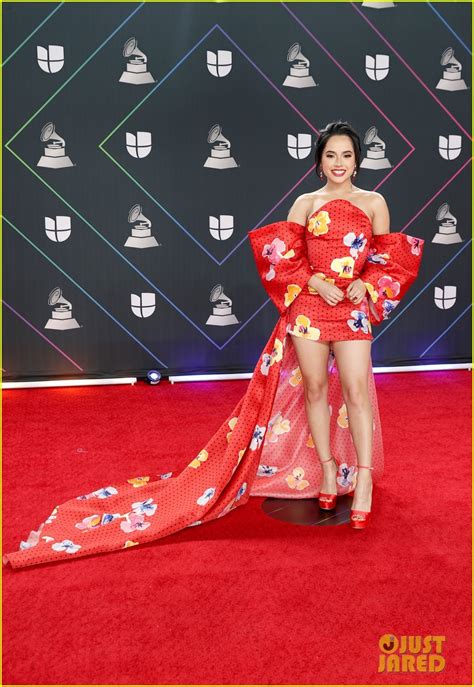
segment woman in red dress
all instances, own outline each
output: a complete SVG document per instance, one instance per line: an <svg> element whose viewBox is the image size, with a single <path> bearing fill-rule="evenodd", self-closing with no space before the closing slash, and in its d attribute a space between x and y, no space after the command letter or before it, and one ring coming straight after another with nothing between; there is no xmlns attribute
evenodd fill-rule
<svg viewBox="0 0 474 687"><path fill-rule="evenodd" d="M367 525L371 508L372 486L372 451L373 417L368 385L372 335L368 308L367 287L360 275L368 255L371 237L389 233L389 211L381 193L364 191L352 184L359 168L361 151L359 137L349 124L338 122L328 126L319 137L316 150L316 171L327 183L316 192L305 194L295 200L287 219L308 226L307 243L308 256L314 273L307 283L313 292L303 294L291 304L291 326L288 331L292 336L304 385L307 418L323 469L323 479L320 486L319 503L322 509L333 510L336 504L338 462L332 455L330 445L330 420L327 394L328 386L327 368L330 347L335 355L347 411L348 424L358 458L357 468L367 468L360 472L354 492L350 521L352 527L360 529Z"/></svg>
<svg viewBox="0 0 474 687"><path fill-rule="evenodd" d="M382 434L370 355L371 327L388 318L418 275L424 240L401 233L389 233L389 215L383 196L356 188L352 183L358 169L360 153L359 137L347 123L337 122L327 126L317 141L316 159L321 178L328 177L323 189L302 196L294 202L287 221L274 222L247 233L260 280L280 315L260 355L245 394L209 441L193 457L181 472L142 473L123 482L107 483L54 507L50 515L20 543L19 550L3 555L3 563L16 568L94 554L128 549L219 518L246 504L250 496L289 498L318 498L322 508L333 509L337 494L354 494L351 526L365 527L371 506L372 484L382 477L384 464Z"/></svg>

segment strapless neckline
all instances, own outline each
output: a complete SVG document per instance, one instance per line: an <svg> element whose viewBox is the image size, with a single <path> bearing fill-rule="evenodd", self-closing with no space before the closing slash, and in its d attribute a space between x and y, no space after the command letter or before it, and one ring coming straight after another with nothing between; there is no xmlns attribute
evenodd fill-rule
<svg viewBox="0 0 474 687"><path fill-rule="evenodd" d="M324 208L330 204L336 202L344 202L349 203L353 207L359 211L369 222L372 227L372 221L368 215L359 207L350 201L346 199L342 198L336 198L328 201L321 206L316 210L307 218L307 222L315 215L321 211Z"/></svg>

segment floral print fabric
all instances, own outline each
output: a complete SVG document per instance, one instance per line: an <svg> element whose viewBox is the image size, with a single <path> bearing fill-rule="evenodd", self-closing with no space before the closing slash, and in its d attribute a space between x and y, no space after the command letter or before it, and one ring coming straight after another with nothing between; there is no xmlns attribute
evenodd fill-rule
<svg viewBox="0 0 474 687"><path fill-rule="evenodd" d="M260 277L280 316L258 359L245 394L219 428L178 475L166 472L133 476L125 482L103 485L54 507L50 515L20 543L19 550L3 555L3 563L16 568L137 547L141 544L167 536L186 527L199 526L208 521L222 517L246 503L251 496L269 496L287 498L305 498L318 496L322 472L306 418L302 379L288 326L291 308L307 289L307 282L314 270L308 260L305 227L294 222L276 222L248 233ZM339 462L337 481L338 494L354 490L357 478L356 456L335 360L331 354L328 367L332 450ZM412 274L405 263L396 268L390 263L393 244L384 244L371 254L373 260L364 268L367 280L377 292L376 312L384 312L384 301L399 300ZM373 479L375 484L383 474L383 445L374 379L370 368L368 382L373 411ZM345 233L347 253L354 261L353 270L360 253L366 250L363 237L352 228ZM329 231L329 223L323 218L310 224L314 236L322 236ZM319 327L319 322L300 319L294 324L310 333ZM337 274L329 279L346 279L348 264L337 264ZM353 314L351 331L363 329L361 318ZM415 238L411 244L404 235L407 245L416 250L420 245ZM386 277L400 283L399 291Z"/></svg>

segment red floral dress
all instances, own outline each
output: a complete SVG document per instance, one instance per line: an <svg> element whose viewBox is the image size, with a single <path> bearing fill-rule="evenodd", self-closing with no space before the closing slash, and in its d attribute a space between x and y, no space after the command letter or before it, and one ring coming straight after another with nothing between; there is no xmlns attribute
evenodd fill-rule
<svg viewBox="0 0 474 687"><path fill-rule="evenodd" d="M305 229L306 252L313 274L335 285L345 293L351 282L359 278L365 282L367 292L360 304L354 305L346 296L334 306L329 304L308 284L289 307L288 334L318 341L334 341L360 339L372 340L372 326L369 308L369 300L379 307L373 310L377 320L387 319L389 313L397 306L401 296L402 282L406 292L408 285L404 274L401 281L397 278L402 270L401 264L407 261L415 264L421 252L419 240L402 234L372 235L372 224L370 218L357 206L345 199L335 199L327 202L309 217ZM388 275L383 269L390 259L393 264ZM413 254L412 247L417 248Z"/></svg>
<svg viewBox="0 0 474 687"><path fill-rule="evenodd" d="M334 200L309 219L306 227L296 222L277 222L257 228L248 234L259 276L280 315L257 361L245 394L207 443L191 456L186 467L177 476L167 470L154 475L145 465L142 474L123 481L91 486L89 491L54 507L47 518L20 543L18 550L3 555L3 564L17 568L55 561L74 560L85 555L139 548L140 544L167 536L186 527L194 527L224 516L247 503L251 495L298 499L318 496L322 472L307 421L302 379L290 333L301 315L311 320L307 328L292 334L316 336L310 327L318 328L322 339L333 336L331 327L336 327L344 338L360 338L368 335L367 311L344 304L325 307L321 298L307 290L307 281L317 269L341 285L358 273L367 284L370 296L368 317L372 324L387 318L417 276L424 241L404 234L392 234L370 237L370 223L348 201ZM338 459L337 492L343 494L354 490L357 479L357 459L335 359L330 354L328 364L331 453ZM371 366L368 375L368 387L373 413L373 480L375 485L383 474L384 460L381 426L373 375ZM21 509L21 495L16 506Z"/></svg>

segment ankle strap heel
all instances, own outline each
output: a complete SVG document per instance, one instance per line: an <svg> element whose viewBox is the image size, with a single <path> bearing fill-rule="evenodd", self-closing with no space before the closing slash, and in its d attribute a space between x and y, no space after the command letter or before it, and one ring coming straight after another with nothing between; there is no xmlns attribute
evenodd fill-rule
<svg viewBox="0 0 474 687"><path fill-rule="evenodd" d="M320 492L318 497L318 501L320 508L327 511L335 509L337 500L337 494L331 494ZM339 467L338 461L332 455L329 459L325 460L320 460L320 463L328 463L334 461L338 469Z"/></svg>

